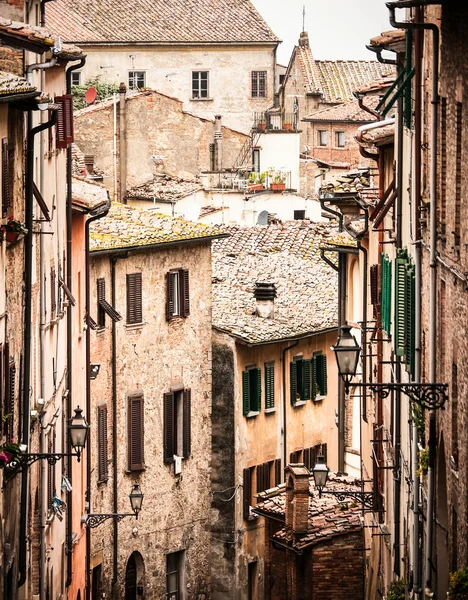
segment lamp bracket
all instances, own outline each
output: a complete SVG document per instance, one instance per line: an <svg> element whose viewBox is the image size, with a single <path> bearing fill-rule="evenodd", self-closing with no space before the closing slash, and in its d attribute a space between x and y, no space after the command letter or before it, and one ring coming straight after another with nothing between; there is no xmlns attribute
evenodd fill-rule
<svg viewBox="0 0 468 600"><path fill-rule="evenodd" d="M78 461L80 460L81 452L77 452L75 453L23 453L19 456L6 467L9 476L12 476L23 468L28 468L37 461L43 459L47 460L49 465L55 465L60 460L65 457L77 457Z"/></svg>
<svg viewBox="0 0 468 600"><path fill-rule="evenodd" d="M413 402L422 407L430 410L440 408L444 408L445 403L448 399L448 384L444 383L382 383L362 384L356 384L360 387L365 387L377 394L379 398L384 399L388 397L393 391L399 391L405 395Z"/></svg>
<svg viewBox="0 0 468 600"><path fill-rule="evenodd" d="M354 500L358 500L363 505L363 509L373 512L374 510L374 496L373 492L355 491L331 491L327 490L321 492L323 493L337 497L338 501L342 503L346 501L346 499L350 498Z"/></svg>
<svg viewBox="0 0 468 600"><path fill-rule="evenodd" d="M135 513L125 513L121 514L117 513L101 514L90 513L82 517L82 523L88 528L94 528L99 527L105 520L112 519L118 522L122 521L126 517L136 517Z"/></svg>

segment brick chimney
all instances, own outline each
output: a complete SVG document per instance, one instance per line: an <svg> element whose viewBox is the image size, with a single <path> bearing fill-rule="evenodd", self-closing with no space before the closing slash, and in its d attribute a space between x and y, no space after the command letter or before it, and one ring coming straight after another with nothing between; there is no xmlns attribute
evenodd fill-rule
<svg viewBox="0 0 468 600"><path fill-rule="evenodd" d="M257 282L254 293L257 303L256 313L259 316L266 319L273 319L274 315L274 300L277 295L275 284L271 283Z"/></svg>
<svg viewBox="0 0 468 600"><path fill-rule="evenodd" d="M285 516L287 533L288 537L300 536L307 533L308 526L309 488L309 480L310 474L307 468L302 464L290 464L285 468L286 491L286 499Z"/></svg>

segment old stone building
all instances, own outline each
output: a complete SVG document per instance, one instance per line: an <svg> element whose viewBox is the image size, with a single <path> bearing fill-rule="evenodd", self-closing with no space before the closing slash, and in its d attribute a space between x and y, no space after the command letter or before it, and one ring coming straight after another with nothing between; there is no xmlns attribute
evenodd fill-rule
<svg viewBox="0 0 468 600"><path fill-rule="evenodd" d="M184 110L211 119L220 113L228 126L247 133L252 125L252 114L257 111L263 111L273 104L275 86L276 50L279 41L249 0L237 0L228 3L222 0L199 3L138 2L130 5L122 0L108 0L104 3L78 4L70 0L60 0L46 6L46 22L64 31L64 41L81 44L89 56L86 64L75 78L83 84L87 78L97 75L117 84L123 82L131 89L151 88L182 101Z"/></svg>
<svg viewBox="0 0 468 600"><path fill-rule="evenodd" d="M337 279L332 267L321 260L321 248L331 242L337 231L333 224L296 221L267 227L229 228L230 237L215 243L213 249L213 365L212 508L212 598L235 599L266 598L264 521L252 515L256 494L283 481L283 469L286 464L304 462L308 468L314 465L316 454L324 452L335 470L337 465L337 431L334 414L337 409L336 368L330 349L337 332Z"/></svg>
<svg viewBox="0 0 468 600"><path fill-rule="evenodd" d="M211 366L211 241L222 234L219 229L134 209L121 204L113 204L108 216L91 225L90 265L91 273L90 325L93 329L91 363L99 366L99 373L92 383L92 412L96 423L91 440L93 466L90 502L90 513L130 513L129 494L136 482L145 495L139 519L127 518L120 523L110 518L91 534L92 548L93 597L132 598L136 595L151 598L175 595L188 600L202 600L210 595L210 518Z"/></svg>

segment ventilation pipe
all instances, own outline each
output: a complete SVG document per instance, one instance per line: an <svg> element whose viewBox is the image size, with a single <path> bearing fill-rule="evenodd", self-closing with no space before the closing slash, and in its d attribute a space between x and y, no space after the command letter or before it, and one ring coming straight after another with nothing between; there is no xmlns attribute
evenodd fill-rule
<svg viewBox="0 0 468 600"><path fill-rule="evenodd" d="M277 296L275 283L265 283L257 282L254 294L256 301L256 314L260 317L266 319L274 319L274 300Z"/></svg>
<svg viewBox="0 0 468 600"><path fill-rule="evenodd" d="M219 172L222 170L222 136L223 138L222 129L222 119L221 115L215 115L214 132L214 171Z"/></svg>
<svg viewBox="0 0 468 600"><path fill-rule="evenodd" d="M126 112L126 88L125 83L121 82L119 89L119 134L120 156L119 162L120 180L120 202L126 204L127 171L127 135Z"/></svg>

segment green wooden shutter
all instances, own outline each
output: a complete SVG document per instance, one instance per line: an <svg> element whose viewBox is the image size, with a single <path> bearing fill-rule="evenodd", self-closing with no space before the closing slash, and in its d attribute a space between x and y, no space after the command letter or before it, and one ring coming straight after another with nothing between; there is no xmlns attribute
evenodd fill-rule
<svg viewBox="0 0 468 600"><path fill-rule="evenodd" d="M242 388L243 408L243 415L246 416L250 411L250 388L249 375L248 371L243 371L242 376L242 384L243 390Z"/></svg>
<svg viewBox="0 0 468 600"><path fill-rule="evenodd" d="M290 395L291 405L295 405L297 401L297 368L296 364L293 360L290 364Z"/></svg>
<svg viewBox="0 0 468 600"><path fill-rule="evenodd" d="M392 270L391 261L383 252L381 255L381 288L380 292L381 314L381 320L383 329L389 336L391 333L391 300L392 278Z"/></svg>
<svg viewBox="0 0 468 600"><path fill-rule="evenodd" d="M325 354L321 354L317 357L318 361L318 375L317 373L318 380L318 384L321 396L327 396L327 358Z"/></svg>
<svg viewBox="0 0 468 600"><path fill-rule="evenodd" d="M395 260L395 313L394 317L395 321L394 326L394 344L395 354L398 356L404 356L405 352L405 316L406 294L406 278L407 258L401 253Z"/></svg>
<svg viewBox="0 0 468 600"><path fill-rule="evenodd" d="M265 364L265 408L267 409L274 408L274 364Z"/></svg>
<svg viewBox="0 0 468 600"><path fill-rule="evenodd" d="M405 360L406 368L410 374L414 375L415 363L415 272L413 266L408 266L406 273L405 300Z"/></svg>
<svg viewBox="0 0 468 600"><path fill-rule="evenodd" d="M317 393L317 353L314 353L312 360L312 391L311 396L313 400L315 400Z"/></svg>
<svg viewBox="0 0 468 600"><path fill-rule="evenodd" d="M311 361L312 360L308 359L303 361L303 394L302 399L307 400L311 398Z"/></svg>
<svg viewBox="0 0 468 600"><path fill-rule="evenodd" d="M254 401L254 411L260 412L261 408L261 389L262 391L261 382L262 379L261 374L261 368L257 368L252 371L255 371L256 377L256 385Z"/></svg>

